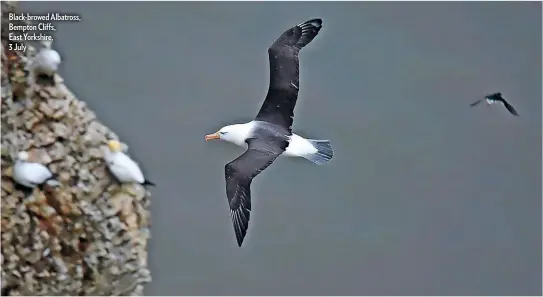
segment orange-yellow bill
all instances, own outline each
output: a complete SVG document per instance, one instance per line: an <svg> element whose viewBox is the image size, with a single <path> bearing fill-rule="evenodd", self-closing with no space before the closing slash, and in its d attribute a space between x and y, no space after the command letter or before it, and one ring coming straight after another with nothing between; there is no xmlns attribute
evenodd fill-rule
<svg viewBox="0 0 543 297"><path fill-rule="evenodd" d="M206 141L215 139L219 139L220 137L219 133L212 133L214 134L209 134L205 136L205 139Z"/></svg>

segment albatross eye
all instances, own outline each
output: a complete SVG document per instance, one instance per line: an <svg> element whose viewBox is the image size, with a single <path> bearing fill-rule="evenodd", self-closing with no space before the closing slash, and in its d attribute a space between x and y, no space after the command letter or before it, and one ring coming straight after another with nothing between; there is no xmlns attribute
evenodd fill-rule
<svg viewBox="0 0 543 297"><path fill-rule="evenodd" d="M225 135L227 133L225 132L219 132L220 135Z"/></svg>

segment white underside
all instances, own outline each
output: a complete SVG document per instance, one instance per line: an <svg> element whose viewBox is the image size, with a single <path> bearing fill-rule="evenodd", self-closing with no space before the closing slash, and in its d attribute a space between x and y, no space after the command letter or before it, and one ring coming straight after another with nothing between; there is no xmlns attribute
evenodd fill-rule
<svg viewBox="0 0 543 297"><path fill-rule="evenodd" d="M221 139L232 143L246 149L249 148L245 140L252 135L253 132L257 125L257 121L253 121L243 124L237 124L223 127L223 129L227 128L228 133L221 136ZM308 140L294 133L290 136L288 148L282 153L282 156L295 157L307 157L312 155L318 152L317 148Z"/></svg>
<svg viewBox="0 0 543 297"><path fill-rule="evenodd" d="M313 154L317 152L317 149L306 139L298 135L293 133L290 139L290 144L282 155L290 157L301 157Z"/></svg>
<svg viewBox="0 0 543 297"><path fill-rule="evenodd" d="M496 101L487 99L486 102L487 100L487 104L491 105L494 104L499 104L504 105L503 102L499 101Z"/></svg>
<svg viewBox="0 0 543 297"><path fill-rule="evenodd" d="M316 153L317 149L306 139L298 135L293 133L290 138L290 142L288 148L280 156L295 157L302 157ZM243 146L246 150L248 146L247 143L243 143Z"/></svg>
<svg viewBox="0 0 543 297"><path fill-rule="evenodd" d="M37 163L30 163L18 161L17 162L14 167L13 173L13 177L16 182L24 186L29 187L33 187L36 185L41 184L52 177L52 173L50 172L48 168L41 164Z"/></svg>
<svg viewBox="0 0 543 297"><path fill-rule="evenodd" d="M126 183L135 182L140 184L144 182L144 177L141 170L137 164L129 157L122 152L118 152L114 153L106 154L104 156L107 162L108 167L112 174L121 182Z"/></svg>
<svg viewBox="0 0 543 297"><path fill-rule="evenodd" d="M57 71L61 61L60 55L55 50L47 49L42 49L36 56L33 62L33 67L38 73L42 73L50 75L54 74Z"/></svg>

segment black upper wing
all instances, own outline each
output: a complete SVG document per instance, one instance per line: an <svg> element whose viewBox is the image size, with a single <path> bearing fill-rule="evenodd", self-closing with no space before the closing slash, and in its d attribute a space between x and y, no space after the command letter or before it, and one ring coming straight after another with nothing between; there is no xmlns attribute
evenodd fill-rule
<svg viewBox="0 0 543 297"><path fill-rule="evenodd" d="M487 98L493 100L503 100L502 96L503 95L499 92L491 94L485 96L485 98Z"/></svg>
<svg viewBox="0 0 543 297"><path fill-rule="evenodd" d="M247 151L236 159L225 165L226 191L230 209L231 216L238 245L241 246L247 231L250 218L251 206L251 195L250 186L253 178L269 166L285 149L287 145L287 141L275 142L269 142L259 139L252 139L248 141L249 145Z"/></svg>
<svg viewBox="0 0 543 297"><path fill-rule="evenodd" d="M312 19L289 29L282 34L268 49L270 69L270 78L269 89L264 102L255 119L268 122L282 126L290 132L293 120L293 112L298 95L299 87L299 53L302 48L311 42L321 29L322 25L322 19Z"/></svg>

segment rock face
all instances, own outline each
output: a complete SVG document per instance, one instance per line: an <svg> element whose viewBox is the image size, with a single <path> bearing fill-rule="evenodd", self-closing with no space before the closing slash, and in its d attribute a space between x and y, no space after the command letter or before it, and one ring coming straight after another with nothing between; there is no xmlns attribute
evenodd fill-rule
<svg viewBox="0 0 543 297"><path fill-rule="evenodd" d="M29 73L25 70L36 51L32 47L24 53L7 51L5 33L2 32L1 113L1 219L1 277L2 295L143 295L143 285L151 280L147 265L146 245L149 234L149 193L139 185L127 185L120 187L109 173L103 160L101 148L107 139L117 139L116 135L98 121L94 113L68 90L57 74L54 85L30 84ZM42 163L58 176L61 186L44 190L35 189L32 195L25 197L21 191L15 189L11 176L16 152L22 150L28 150L31 161ZM15 9L13 2L2 1L2 20L8 19L3 15Z"/></svg>

